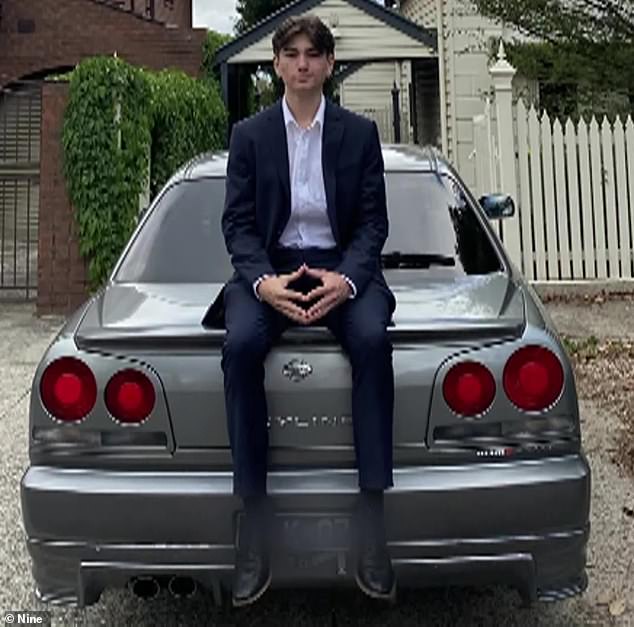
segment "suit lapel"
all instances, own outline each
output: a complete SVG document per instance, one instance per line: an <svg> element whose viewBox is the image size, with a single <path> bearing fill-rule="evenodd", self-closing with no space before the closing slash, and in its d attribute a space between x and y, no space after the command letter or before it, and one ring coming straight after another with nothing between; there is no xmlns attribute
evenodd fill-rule
<svg viewBox="0 0 634 627"><path fill-rule="evenodd" d="M322 145L322 165L327 204L328 215L335 240L338 244L340 242L336 212L336 169L340 145L343 136L344 126L337 107L328 101L326 101L326 106Z"/></svg>
<svg viewBox="0 0 634 627"><path fill-rule="evenodd" d="M273 153L273 157L283 190L284 195L281 220L282 224L286 224L290 216L290 206L291 200L289 166L287 140L281 101L281 100L271 109L269 131L269 147Z"/></svg>

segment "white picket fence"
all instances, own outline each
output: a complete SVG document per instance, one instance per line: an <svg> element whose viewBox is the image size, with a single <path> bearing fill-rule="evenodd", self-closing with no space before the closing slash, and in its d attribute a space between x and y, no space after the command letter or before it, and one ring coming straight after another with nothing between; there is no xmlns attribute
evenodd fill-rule
<svg viewBox="0 0 634 627"><path fill-rule="evenodd" d="M564 122L526 107L522 101L512 105L509 92L500 94L496 91L496 116L488 101L483 115L474 118L474 133L477 191L481 193L497 190L512 194L518 210L514 218L495 224L510 256L529 280L546 280L628 279L634 277L634 123L630 115L624 122L617 118L612 124L608 119L573 122L570 118Z"/></svg>

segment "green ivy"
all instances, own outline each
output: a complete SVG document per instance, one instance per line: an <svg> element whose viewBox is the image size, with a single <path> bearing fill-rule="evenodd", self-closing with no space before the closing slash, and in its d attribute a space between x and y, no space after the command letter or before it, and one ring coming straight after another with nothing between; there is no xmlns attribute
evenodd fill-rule
<svg viewBox="0 0 634 627"><path fill-rule="evenodd" d="M101 57L88 59L80 64L71 75L69 101L65 114L63 131L64 171L79 230L79 246L81 255L89 261L88 270L90 287L94 289L107 277L136 223L139 207L139 196L147 183L148 161L151 125L151 93L148 83L135 68L116 58Z"/></svg>
<svg viewBox="0 0 634 627"><path fill-rule="evenodd" d="M156 74L148 74L153 93L153 120L151 162L151 194L156 194L173 173L183 164L197 154L224 147L226 143L227 125L227 114L215 81L198 81L179 71L166 70Z"/></svg>
<svg viewBox="0 0 634 627"><path fill-rule="evenodd" d="M75 210L81 255L88 260L88 277L90 290L96 289L105 281L138 221L140 194L150 185L151 193L156 193L173 172L186 161L200 153L225 146L227 117L215 81L197 81L178 71L166 71L156 74L136 68L117 58L99 57L85 60L73 71L70 82L69 102L65 113L63 130L64 172L71 202Z"/></svg>

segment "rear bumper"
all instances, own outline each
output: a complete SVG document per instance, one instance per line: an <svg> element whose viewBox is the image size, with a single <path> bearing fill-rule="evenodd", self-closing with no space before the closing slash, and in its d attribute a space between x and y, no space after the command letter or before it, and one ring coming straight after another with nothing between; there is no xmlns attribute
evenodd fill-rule
<svg viewBox="0 0 634 627"><path fill-rule="evenodd" d="M499 582L516 586L526 599L552 596L568 589L578 593L584 586L585 553L589 532L590 470L584 456L572 455L544 460L395 469L394 487L386 495L386 521L391 554L400 586L495 583ZM104 588L123 586L131 576L186 574L214 589L229 583L233 567L234 521L240 502L233 496L231 472L121 472L32 466L26 471L21 484L22 510L37 588L43 600L72 602L82 606L95 602ZM269 491L279 512L350 512L358 492L356 471L306 470L269 473ZM287 579L274 571L274 578L280 586L299 581L347 585L353 582L349 551L333 555L337 568L332 568L318 554L309 559Z"/></svg>

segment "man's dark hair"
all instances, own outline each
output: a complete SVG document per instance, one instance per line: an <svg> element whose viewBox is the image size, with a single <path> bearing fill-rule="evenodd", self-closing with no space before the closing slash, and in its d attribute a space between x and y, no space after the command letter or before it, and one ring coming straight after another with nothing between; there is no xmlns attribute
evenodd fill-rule
<svg viewBox="0 0 634 627"><path fill-rule="evenodd" d="M314 15L291 17L284 21L278 28L273 37L272 42L274 54L278 56L281 50L296 36L302 34L306 35L319 54L326 53L328 56L334 54L335 44L334 38L329 28L322 22L320 18Z"/></svg>

